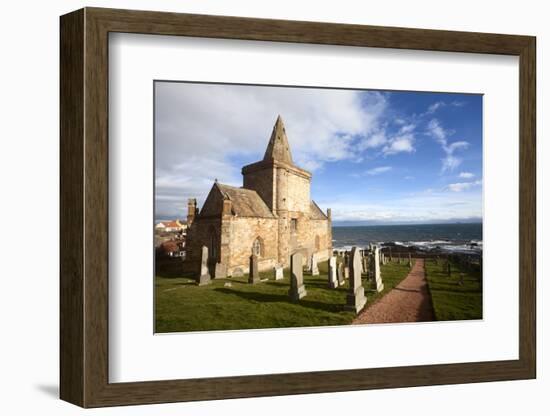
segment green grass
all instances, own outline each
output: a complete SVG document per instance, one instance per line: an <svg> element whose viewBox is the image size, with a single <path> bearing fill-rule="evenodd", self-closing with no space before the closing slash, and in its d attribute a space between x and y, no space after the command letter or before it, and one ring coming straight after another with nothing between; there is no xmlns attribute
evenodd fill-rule
<svg viewBox="0 0 550 416"><path fill-rule="evenodd" d="M271 272L260 272L261 278L267 278L271 280L253 285L247 283L247 277L213 280L211 284L198 287L193 279L177 276L176 268L167 268L155 278L155 308L156 332L176 332L218 330L249 329L338 325L350 324L356 315L343 310L349 286L347 280L345 285L336 289L329 289L327 285L327 261L319 264L320 276L313 276L304 271L304 282L308 295L296 303L292 303L288 297L289 281L289 270L285 268L283 280L273 281ZM407 275L409 270L406 264L393 263L381 267L385 290L377 294L371 287L372 283L363 278L363 283L369 306L394 287ZM231 287L223 286L229 282Z"/></svg>
<svg viewBox="0 0 550 416"><path fill-rule="evenodd" d="M482 319L482 295L481 280L479 271L474 271L460 270L458 266L454 264L451 265L451 276L447 276L447 271L443 271L443 262L439 260L439 264L435 264L432 260L426 259L425 265L427 278L432 299L433 307L437 321L456 320ZM460 273L464 273L464 281L463 285L459 285Z"/></svg>

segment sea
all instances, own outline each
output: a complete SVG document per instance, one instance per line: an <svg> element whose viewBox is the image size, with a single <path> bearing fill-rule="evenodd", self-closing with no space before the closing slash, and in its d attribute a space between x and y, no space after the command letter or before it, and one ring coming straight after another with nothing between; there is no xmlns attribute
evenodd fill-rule
<svg viewBox="0 0 550 416"><path fill-rule="evenodd" d="M453 223L449 224L429 224L385 225L351 226L333 226L332 230L333 240L333 250L349 250L352 246L365 247L372 243L382 245L394 245L414 248L423 251L437 251L451 253L457 253L474 254L481 253L483 248L481 223Z"/></svg>

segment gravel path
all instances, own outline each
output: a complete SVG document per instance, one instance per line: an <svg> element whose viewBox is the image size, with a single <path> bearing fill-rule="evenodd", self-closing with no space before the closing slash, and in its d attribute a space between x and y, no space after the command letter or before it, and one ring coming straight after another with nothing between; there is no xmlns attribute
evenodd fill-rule
<svg viewBox="0 0 550 416"><path fill-rule="evenodd" d="M425 276L424 265L424 259L416 259L415 264L406 278L397 286L377 302L360 314L353 322L353 324L385 323L433 321L434 317L430 294Z"/></svg>

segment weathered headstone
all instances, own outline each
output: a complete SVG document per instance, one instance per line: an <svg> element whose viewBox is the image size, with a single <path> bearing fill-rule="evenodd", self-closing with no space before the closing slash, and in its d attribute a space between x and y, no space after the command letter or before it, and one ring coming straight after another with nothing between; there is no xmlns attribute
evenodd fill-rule
<svg viewBox="0 0 550 416"><path fill-rule="evenodd" d="M283 271L283 267L279 265L278 265L273 268L274 275L274 279L277 280L282 280L284 277Z"/></svg>
<svg viewBox="0 0 550 416"><path fill-rule="evenodd" d="M328 287L331 289L336 289L338 286L338 278L336 275L336 257L332 256L328 258Z"/></svg>
<svg viewBox="0 0 550 416"><path fill-rule="evenodd" d="M390 247L389 249L389 261L391 264L392 260L392 252Z"/></svg>
<svg viewBox="0 0 550 416"><path fill-rule="evenodd" d="M214 279L219 279L228 277L227 276L227 268L225 264L219 262L215 264Z"/></svg>
<svg viewBox="0 0 550 416"><path fill-rule="evenodd" d="M401 264L402 262L401 253L399 253L398 256L398 264Z"/></svg>
<svg viewBox="0 0 550 416"><path fill-rule="evenodd" d="M259 273L258 268L258 259L257 255L253 254L250 256L249 263L249 274L248 283L253 284L259 283L260 281Z"/></svg>
<svg viewBox="0 0 550 416"><path fill-rule="evenodd" d="M359 254L355 246L351 253L350 269L351 273L350 278L350 287L348 292L344 309L358 313L362 310L365 305L367 300L364 294L364 289L362 285L361 274L361 262Z"/></svg>
<svg viewBox="0 0 550 416"><path fill-rule="evenodd" d="M314 252L311 256L311 264L310 268L311 274L312 276L316 276L319 275L318 263L317 260L317 254L315 253Z"/></svg>
<svg viewBox="0 0 550 416"><path fill-rule="evenodd" d="M289 296L294 303L307 295L303 281L303 268L302 257L301 253L297 252L291 256L291 266L290 275L291 273L290 282L291 286L288 292Z"/></svg>
<svg viewBox="0 0 550 416"><path fill-rule="evenodd" d="M338 263L337 266L337 274L338 284L339 286L343 286L345 284L344 269L344 264L342 263Z"/></svg>
<svg viewBox="0 0 550 416"><path fill-rule="evenodd" d="M329 258L328 265L328 284L329 288L334 289L338 287L338 283L336 269L336 257L332 256Z"/></svg>
<svg viewBox="0 0 550 416"><path fill-rule="evenodd" d="M233 276L231 277L242 277L244 276L244 272L243 272L242 268L238 268L234 269L231 275Z"/></svg>
<svg viewBox="0 0 550 416"><path fill-rule="evenodd" d="M211 283L211 276L209 272L208 265L208 248L205 246L202 247L201 256L201 266L199 279L198 284L200 286L206 285Z"/></svg>
<svg viewBox="0 0 550 416"><path fill-rule="evenodd" d="M384 290L384 285L382 281L381 274L379 258L379 251L378 247L375 247L374 252L374 279L376 287L377 292L380 292Z"/></svg>
<svg viewBox="0 0 550 416"><path fill-rule="evenodd" d="M408 267L411 268L412 268L412 262L411 253L409 253L408 256Z"/></svg>
<svg viewBox="0 0 550 416"><path fill-rule="evenodd" d="M368 269L368 256L363 256L361 259L361 260L362 270L361 268L362 273L367 273Z"/></svg>
<svg viewBox="0 0 550 416"><path fill-rule="evenodd" d="M350 275L350 268L348 266L344 266L344 279L349 279Z"/></svg>

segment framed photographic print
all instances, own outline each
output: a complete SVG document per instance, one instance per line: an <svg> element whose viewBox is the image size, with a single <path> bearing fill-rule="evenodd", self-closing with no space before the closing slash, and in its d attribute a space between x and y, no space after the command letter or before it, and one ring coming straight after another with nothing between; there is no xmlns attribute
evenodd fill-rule
<svg viewBox="0 0 550 416"><path fill-rule="evenodd" d="M61 16L61 399L86 407L311 393L535 378L536 373L535 294L535 37L90 8Z"/></svg>

